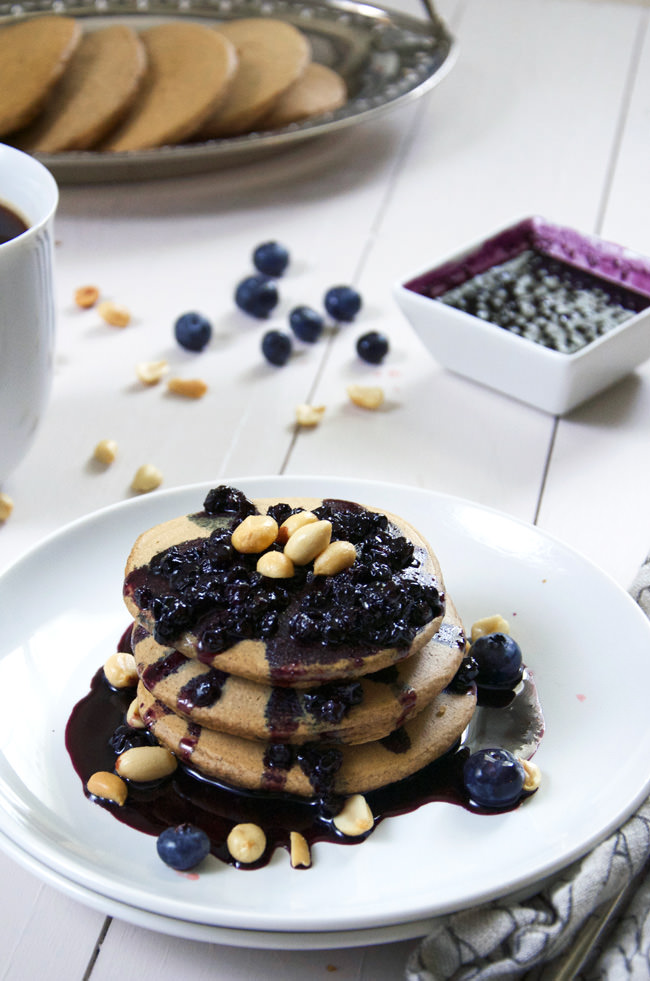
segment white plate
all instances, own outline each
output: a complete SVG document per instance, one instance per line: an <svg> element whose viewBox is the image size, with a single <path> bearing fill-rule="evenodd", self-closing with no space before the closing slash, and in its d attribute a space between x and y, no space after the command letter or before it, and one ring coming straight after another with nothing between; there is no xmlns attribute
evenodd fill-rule
<svg viewBox="0 0 650 981"><path fill-rule="evenodd" d="M59 874L33 858L0 833L0 848L23 867L70 898L99 912L142 928L183 939L243 948L287 950L314 950L337 949L382 944L417 938L426 935L432 928L434 922L430 919L361 930L348 930L340 932L322 932L304 933L280 931L263 931L225 928L182 920L153 913L111 899Z"/></svg>
<svg viewBox="0 0 650 981"><path fill-rule="evenodd" d="M537 529L471 503L415 489L327 477L272 477L232 480L250 496L312 495L348 498L401 513L423 531L439 555L449 591L467 622L497 611L509 618L537 679L548 730L537 757L545 778L540 791L516 812L482 817L451 805L433 804L382 823L368 841L357 847L316 844L314 867L307 872L292 871L285 851L278 852L268 867L247 874L214 861L197 880L179 876L157 859L154 840L123 825L85 798L64 746L64 730L72 705L87 692L91 676L112 650L127 621L120 594L124 562L136 534L159 521L200 508L208 485L159 493L120 504L71 524L28 554L0 578L0 831L40 865L107 899L160 916L228 929L292 933L291 946L300 945L294 934L365 930L416 921L527 887L582 854L622 821L648 793L650 732L645 722L650 624L628 595L591 564Z"/></svg>

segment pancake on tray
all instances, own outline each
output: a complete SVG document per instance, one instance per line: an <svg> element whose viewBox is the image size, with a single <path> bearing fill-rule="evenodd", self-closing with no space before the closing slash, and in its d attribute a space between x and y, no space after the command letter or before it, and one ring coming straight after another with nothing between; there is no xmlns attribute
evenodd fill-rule
<svg viewBox="0 0 650 981"><path fill-rule="evenodd" d="M52 15L23 20L0 28L0 137L26 126L37 116L64 70L81 38L81 30L74 18Z"/></svg>
<svg viewBox="0 0 650 981"><path fill-rule="evenodd" d="M303 74L311 58L310 44L305 35L290 24L282 21L262 17L240 19L220 24L216 30L234 45L239 59L238 69L225 101L210 116L201 128L199 136L204 139L227 137L250 131L272 108L274 104L291 85Z"/></svg>
<svg viewBox="0 0 650 981"><path fill-rule="evenodd" d="M347 97L347 89L344 79L337 72L325 65L313 61L307 67L301 77L288 88L275 103L272 109L261 121L260 128L267 129L280 128L323 113L332 111L345 104Z"/></svg>
<svg viewBox="0 0 650 981"><path fill-rule="evenodd" d="M126 114L135 98L146 67L145 49L137 34L124 24L115 24L85 34L82 38L44 108L30 128L18 134L17 145L30 152L54 153L63 151L88 149L105 136Z"/></svg>
<svg viewBox="0 0 650 981"><path fill-rule="evenodd" d="M237 66L237 57L233 45L222 34L201 24L185 22L168 22L141 31L140 37L145 47L147 58L147 70L133 107L122 124L108 136L99 149L114 151L140 150L179 143L193 135L224 98Z"/></svg>

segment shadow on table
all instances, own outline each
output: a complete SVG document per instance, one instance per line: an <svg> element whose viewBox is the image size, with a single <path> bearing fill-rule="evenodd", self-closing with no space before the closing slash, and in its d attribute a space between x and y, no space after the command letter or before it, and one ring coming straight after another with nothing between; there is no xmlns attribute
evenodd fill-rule
<svg viewBox="0 0 650 981"><path fill-rule="evenodd" d="M317 199L332 199L353 192L362 185L371 183L374 175L393 162L406 131L390 119L358 126L334 136L318 138L294 148L263 157L250 163L199 175L148 181L68 186L61 187L60 217L78 220L120 220L124 215L160 218L197 215L220 215L242 210L247 211L269 205L275 208L284 204L291 207Z"/></svg>
<svg viewBox="0 0 650 981"><path fill-rule="evenodd" d="M641 377L636 373L631 373L619 382L575 409L566 418L572 422L584 425L611 428L618 428L623 425L634 415L642 411L641 405L647 388L643 384Z"/></svg>

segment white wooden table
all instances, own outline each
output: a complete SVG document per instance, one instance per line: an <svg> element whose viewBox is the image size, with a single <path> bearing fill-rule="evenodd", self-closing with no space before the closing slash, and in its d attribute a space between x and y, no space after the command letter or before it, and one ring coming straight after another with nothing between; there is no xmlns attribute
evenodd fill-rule
<svg viewBox="0 0 650 981"><path fill-rule="evenodd" d="M29 455L2 488L16 501L13 515L0 530L0 568L69 520L130 496L129 484L136 467L149 461L161 469L165 487L259 474L325 474L389 480L467 497L536 524L570 544L627 587L650 545L650 452L650 364L561 421L444 372L423 349L393 304L390 286L396 279L516 217L536 213L650 253L650 36L647 5L604 0L443 0L436 6L461 42L460 60L448 78L429 96L325 143L316 142L264 162L191 178L138 184L63 187L57 225L57 299L59 330L55 382L49 411ZM181 978L304 981L326 977L380 981L401 977L412 941L345 950L269 953L167 938L86 909L0 855L0 946L3 981L40 977L102 981L141 972L162 981ZM344 281L357 285L366 301L359 321L275 370L264 363L259 352L260 326L234 311L232 287L249 269L252 247L272 237L289 246L294 262L281 283L283 312L298 303L318 304L327 286ZM134 364L162 357L182 373L203 377L211 387L204 400L185 402L135 383ZM200 309L215 322L215 337L208 351L194 357L175 347L171 330L176 315ZM129 329L107 328L96 315L74 309L73 292L88 282L134 314ZM391 356L377 369L355 358L354 339L369 329L383 330L391 338ZM373 414L347 404L346 384L370 380L386 388L387 407ZM328 406L322 424L314 431L294 431L294 406L304 400ZM109 435L119 443L119 459L103 473L89 462L95 442Z"/></svg>

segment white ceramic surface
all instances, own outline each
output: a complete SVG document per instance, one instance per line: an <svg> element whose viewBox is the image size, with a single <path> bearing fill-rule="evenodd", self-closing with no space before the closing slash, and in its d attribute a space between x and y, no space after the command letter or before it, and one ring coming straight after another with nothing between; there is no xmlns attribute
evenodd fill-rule
<svg viewBox="0 0 650 981"><path fill-rule="evenodd" d="M55 319L53 293L53 250L52 227L58 200L58 188L50 172L33 158L13 148L0 144L0 202L22 217L29 228L26 232L0 246L0 483L7 477L28 449L48 400L51 384L55 331Z"/></svg>
<svg viewBox="0 0 650 981"><path fill-rule="evenodd" d="M407 286L422 277L432 275L450 266L471 261L492 240L517 227L517 222L473 243L436 266L426 266L402 278L393 289L396 301L424 344L439 363L448 369L555 415L563 415L612 385L650 357L650 308L647 308L572 354L561 353L417 292ZM591 248L605 251L612 270L628 263L643 270L644 278L650 282L650 260L621 247L590 235L584 235L535 217L522 220L540 224L543 234L566 233L586 252Z"/></svg>
<svg viewBox="0 0 650 981"><path fill-rule="evenodd" d="M432 927L432 919L393 924L376 928L327 932L263 931L227 928L184 920L153 913L109 898L41 864L7 837L0 833L0 848L20 865L67 896L97 911L131 924L169 936L206 943L213 943L250 949L299 950L318 950L361 947L371 944L381 944L424 936Z"/></svg>
<svg viewBox="0 0 650 981"><path fill-rule="evenodd" d="M306 934L312 945L314 933L365 930L412 922L527 887L582 854L622 820L647 793L650 732L645 724L650 624L627 594L586 560L533 527L466 501L400 486L325 477L270 477L233 480L251 496L308 494L350 498L402 514L422 530L439 554L449 591L467 622L498 610L508 618L537 679L548 729L537 758L545 778L539 793L513 813L484 817L447 804L435 804L381 823L369 840L359 847L316 845L312 870L293 872L283 851L265 869L246 874L211 860L197 880L175 874L157 859L154 840L124 826L85 798L64 746L64 730L72 705L87 692L90 678L112 650L128 619L120 595L125 557L139 531L177 514L200 509L208 486L177 489L132 500L80 520L50 538L14 565L0 581L0 747L0 831L43 868L111 901L168 918L229 929ZM633 680L622 699L611 697L612 657L616 656L616 677Z"/></svg>

